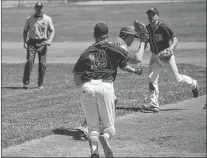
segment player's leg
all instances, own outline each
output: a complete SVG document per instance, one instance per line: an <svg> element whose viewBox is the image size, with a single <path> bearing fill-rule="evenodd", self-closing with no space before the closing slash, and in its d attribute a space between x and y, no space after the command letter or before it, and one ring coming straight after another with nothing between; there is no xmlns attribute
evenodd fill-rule
<svg viewBox="0 0 207 158"><path fill-rule="evenodd" d="M193 95L195 98L199 96L199 92L197 80L195 80L190 77L186 75L179 74L177 66L175 60L175 56L173 55L168 63L162 63L164 69L166 69L166 70L170 76L171 76L174 81L174 82L181 83L187 85L190 89L191 87L191 89L193 93Z"/></svg>
<svg viewBox="0 0 207 158"><path fill-rule="evenodd" d="M113 152L111 147L109 143L109 141L115 134L115 128L114 124L115 120L115 110L114 93L114 89L113 85L114 84L102 82L102 87L103 88L99 89L99 93L97 94L98 106L99 113L102 127L102 133L99 138L101 144L104 150L105 156L108 157L113 157Z"/></svg>
<svg viewBox="0 0 207 158"><path fill-rule="evenodd" d="M83 124L82 125L77 127L76 129L78 129L82 131L83 131L83 132L88 134L88 128L86 119L85 117ZM88 136L87 134L86 136Z"/></svg>
<svg viewBox="0 0 207 158"><path fill-rule="evenodd" d="M88 128L86 119L85 117L83 124L82 125L77 127L77 129L78 129L84 132L84 133L88 133ZM118 104L118 100L115 94L114 95L114 99L115 109L117 105Z"/></svg>
<svg viewBox="0 0 207 158"><path fill-rule="evenodd" d="M30 45L28 45L27 52L27 58L26 56L27 61L25 65L23 76L23 88L27 89L29 84L30 78L30 74L31 74L34 62L36 53L36 49L34 49L34 47Z"/></svg>
<svg viewBox="0 0 207 158"><path fill-rule="evenodd" d="M149 65L148 79L149 83L149 94L147 98L145 99L145 103L143 104L143 108L147 110L153 111L154 112L158 112L159 110L159 104L158 100L159 94L159 89L158 84L159 74L162 67L161 66L158 62L154 55L152 55Z"/></svg>
<svg viewBox="0 0 207 158"><path fill-rule="evenodd" d="M89 82L83 84L82 89L81 95L80 97L81 103L84 113L88 126L89 133L88 134L88 138L91 151L91 155L97 154L98 156L98 144L100 132L101 131L100 126L100 122L98 109L96 100L95 91L95 87Z"/></svg>
<svg viewBox="0 0 207 158"><path fill-rule="evenodd" d="M43 48L38 51L39 62L38 67L38 86L40 89L43 88L44 74L45 76L46 66L46 58L47 50L47 46L44 46Z"/></svg>

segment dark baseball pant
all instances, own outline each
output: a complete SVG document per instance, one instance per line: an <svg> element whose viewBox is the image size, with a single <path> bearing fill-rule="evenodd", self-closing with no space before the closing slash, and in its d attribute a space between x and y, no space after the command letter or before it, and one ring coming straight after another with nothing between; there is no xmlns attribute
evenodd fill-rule
<svg viewBox="0 0 207 158"><path fill-rule="evenodd" d="M36 45L34 44L39 43L43 41L37 41L31 42L29 39L28 43L27 54L27 61L24 70L23 79L23 83L24 85L28 85L30 81L30 75L32 71L33 66L36 54L37 52L39 61L38 68L38 87L43 86L44 77L46 68L46 60L47 46L45 45L40 47L36 47Z"/></svg>

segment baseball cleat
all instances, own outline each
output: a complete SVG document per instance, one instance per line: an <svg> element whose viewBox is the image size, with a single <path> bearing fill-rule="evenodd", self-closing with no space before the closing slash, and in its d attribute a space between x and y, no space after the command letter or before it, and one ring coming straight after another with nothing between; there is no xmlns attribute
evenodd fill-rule
<svg viewBox="0 0 207 158"><path fill-rule="evenodd" d="M199 94L198 82L196 80L196 88L192 90L193 96L195 98L196 98L200 95Z"/></svg>
<svg viewBox="0 0 207 158"><path fill-rule="evenodd" d="M159 111L159 107L155 107L150 105L144 104L143 103L142 107L144 110L149 111L156 113L160 112Z"/></svg>
<svg viewBox="0 0 207 158"><path fill-rule="evenodd" d="M43 89L45 87L41 86L38 86L38 89Z"/></svg>
<svg viewBox="0 0 207 158"><path fill-rule="evenodd" d="M83 133L88 133L88 126L85 126L83 125L78 127L75 129L85 132Z"/></svg>
<svg viewBox="0 0 207 158"><path fill-rule="evenodd" d="M104 153L106 157L114 157L113 154L113 152L110 145L109 144L109 143L106 137L102 134L99 136L99 140L104 150Z"/></svg>
<svg viewBox="0 0 207 158"><path fill-rule="evenodd" d="M28 89L28 85L23 85L23 89Z"/></svg>
<svg viewBox="0 0 207 158"><path fill-rule="evenodd" d="M99 158L99 155L95 153L91 155L91 158Z"/></svg>

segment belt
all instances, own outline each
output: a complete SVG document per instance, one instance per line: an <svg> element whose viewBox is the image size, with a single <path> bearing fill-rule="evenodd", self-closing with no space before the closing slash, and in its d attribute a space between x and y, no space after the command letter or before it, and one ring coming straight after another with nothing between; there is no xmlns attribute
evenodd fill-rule
<svg viewBox="0 0 207 158"><path fill-rule="evenodd" d="M85 83L90 82L92 84L96 84L94 85L98 84L96 85L103 83L103 82L106 83L113 83L113 81L111 80L98 79L96 80L92 79L84 82Z"/></svg>

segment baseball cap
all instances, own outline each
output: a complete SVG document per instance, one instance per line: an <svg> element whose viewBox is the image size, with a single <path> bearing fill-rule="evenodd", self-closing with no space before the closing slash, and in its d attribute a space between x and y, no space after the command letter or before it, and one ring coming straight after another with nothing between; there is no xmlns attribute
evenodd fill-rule
<svg viewBox="0 0 207 158"><path fill-rule="evenodd" d="M149 12L154 13L159 15L159 11L155 8L154 7L150 8L146 13L148 14L151 13Z"/></svg>
<svg viewBox="0 0 207 158"><path fill-rule="evenodd" d="M108 26L104 23L97 23L94 28L94 36L96 37L100 37L108 34L109 30L108 32Z"/></svg>
<svg viewBox="0 0 207 158"><path fill-rule="evenodd" d="M38 1L35 5L35 8L43 8L43 3L39 2Z"/></svg>
<svg viewBox="0 0 207 158"><path fill-rule="evenodd" d="M124 33L134 35L135 35L138 33L134 30L136 29L132 26L125 26L127 27L123 27L120 31L120 33Z"/></svg>

